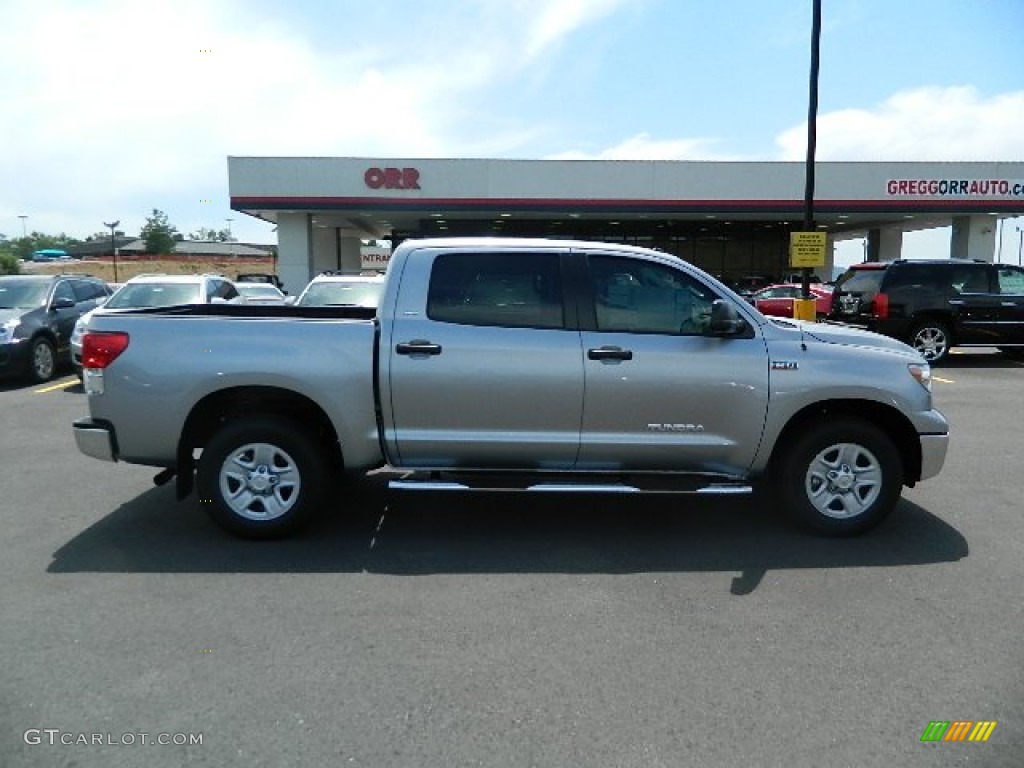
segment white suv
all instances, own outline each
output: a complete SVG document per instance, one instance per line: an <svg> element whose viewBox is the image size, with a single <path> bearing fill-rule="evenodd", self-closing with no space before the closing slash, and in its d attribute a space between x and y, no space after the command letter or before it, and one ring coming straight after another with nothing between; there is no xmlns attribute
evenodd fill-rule
<svg viewBox="0 0 1024 768"><path fill-rule="evenodd" d="M344 274L337 272L325 272L315 277L306 287L295 302L295 306L348 306L376 308L379 304L384 285L384 276L379 274L367 275Z"/></svg>
<svg viewBox="0 0 1024 768"><path fill-rule="evenodd" d="M210 274L186 275L146 274L129 279L100 307L83 315L76 323L71 339L72 364L81 377L82 365L82 339L92 316L96 311L107 311L191 304L241 302L240 295L234 284L222 275Z"/></svg>

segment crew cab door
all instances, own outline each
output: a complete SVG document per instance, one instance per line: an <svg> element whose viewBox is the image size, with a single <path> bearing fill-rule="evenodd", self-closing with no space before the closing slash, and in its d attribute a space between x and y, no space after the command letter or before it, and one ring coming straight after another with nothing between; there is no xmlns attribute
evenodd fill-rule
<svg viewBox="0 0 1024 768"><path fill-rule="evenodd" d="M575 305L567 312L566 288L562 273L563 249L416 250L409 254L401 274L388 278L400 280L393 323L382 338L380 355L387 355L380 382L387 448L393 462L408 468L571 469L577 457L583 394L583 377L580 333L575 327Z"/></svg>
<svg viewBox="0 0 1024 768"><path fill-rule="evenodd" d="M586 388L578 468L613 470L670 470L742 473L750 466L759 445L766 416L769 374L766 347L754 328L743 338L720 338L709 335L711 302L718 297L711 287L683 271L664 263L614 255L592 254L586 258L589 296L580 315Z"/></svg>

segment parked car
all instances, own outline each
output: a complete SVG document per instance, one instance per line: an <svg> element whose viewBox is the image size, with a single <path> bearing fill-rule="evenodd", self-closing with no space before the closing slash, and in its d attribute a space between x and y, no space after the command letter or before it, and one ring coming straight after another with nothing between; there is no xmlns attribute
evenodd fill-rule
<svg viewBox="0 0 1024 768"><path fill-rule="evenodd" d="M729 283L730 287L737 293L743 297L747 297L759 290L772 284L775 280L764 275L748 275L733 279Z"/></svg>
<svg viewBox="0 0 1024 768"><path fill-rule="evenodd" d="M220 275L210 274L186 275L143 274L130 279L121 285L114 294L77 320L74 326L70 342L72 364L77 374L82 376L82 339L96 310L108 311L198 303L203 304L218 301L239 303L241 299L239 291L233 283Z"/></svg>
<svg viewBox="0 0 1024 768"><path fill-rule="evenodd" d="M904 260L853 265L836 282L828 319L881 333L904 341L914 347L931 363L942 363L954 346L995 346L1012 355L1024 355L1024 269L1018 266L954 259Z"/></svg>
<svg viewBox="0 0 1024 768"><path fill-rule="evenodd" d="M70 356L70 339L76 321L108 297L110 290L102 280L84 275L18 275L0 277L0 375L23 376L34 382L43 382L52 378L61 362L66 362Z"/></svg>
<svg viewBox="0 0 1024 768"><path fill-rule="evenodd" d="M271 537L291 533L327 502L337 508L335 472L360 473L387 465L403 473L391 483L396 490L464 491L497 487L560 493L659 490L716 495L747 494L763 483L786 512L811 529L834 536L858 534L878 524L896 505L902 489L939 473L948 445L948 424L933 406L929 365L903 342L855 329L767 319L726 286L690 264L661 252L621 244L508 238L405 240L394 250L379 307L189 307L166 311L97 312L84 339L89 417L73 424L79 450L98 459L163 467L155 482L175 481L179 499L196 487L203 507L217 524L240 536ZM200 355L182 338L194 338L226 354Z"/></svg>
<svg viewBox="0 0 1024 768"><path fill-rule="evenodd" d="M237 275L235 282L236 286L243 283L268 283L273 285L283 292L283 284L279 277L275 274L269 273L241 273Z"/></svg>
<svg viewBox="0 0 1024 768"><path fill-rule="evenodd" d="M296 306L308 307L317 306L349 306L374 308L378 306L384 287L384 276L376 274L372 275L360 275L325 272L315 277L306 287L295 302Z"/></svg>
<svg viewBox="0 0 1024 768"><path fill-rule="evenodd" d="M802 284L779 284L762 289L749 296L747 300L755 305L759 311L766 315L793 318L794 314L794 301L802 296ZM826 316L830 310L832 292L831 288L820 283L810 285L809 290L816 302L816 314L820 317Z"/></svg>
<svg viewBox="0 0 1024 768"><path fill-rule="evenodd" d="M273 284L261 282L238 282L236 287L244 302L248 304L275 305L283 305L288 302L286 295Z"/></svg>

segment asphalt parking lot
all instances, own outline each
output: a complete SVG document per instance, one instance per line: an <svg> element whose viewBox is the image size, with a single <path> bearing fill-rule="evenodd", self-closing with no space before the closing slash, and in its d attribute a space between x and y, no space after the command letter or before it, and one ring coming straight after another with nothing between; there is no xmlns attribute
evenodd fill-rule
<svg viewBox="0 0 1024 768"><path fill-rule="evenodd" d="M194 498L177 504L171 487L153 487L151 469L93 461L76 452L69 424L85 412L85 397L68 376L43 388L0 382L0 500L0 764L7 766L718 766L1021 766L1024 753L1024 502L1020 487L1024 455L1024 365L986 351L972 351L935 370L936 403L953 425L951 449L942 475L906 492L898 510L878 531L854 540L828 541L793 532L747 500L703 502L677 497L390 494L372 479L338 495L335 510L302 536L283 542L245 542L228 537L208 522ZM997 721L986 743L921 743L927 725L937 721Z"/></svg>

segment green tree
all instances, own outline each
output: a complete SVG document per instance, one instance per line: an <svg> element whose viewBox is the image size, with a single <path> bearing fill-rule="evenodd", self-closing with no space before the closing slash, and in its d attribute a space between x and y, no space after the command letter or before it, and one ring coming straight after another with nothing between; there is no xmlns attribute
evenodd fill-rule
<svg viewBox="0 0 1024 768"><path fill-rule="evenodd" d="M216 229L205 227L200 227L197 231L190 234L189 239L197 241L207 241L230 242L235 240L228 229L214 230Z"/></svg>
<svg viewBox="0 0 1024 768"><path fill-rule="evenodd" d="M140 231L140 237L144 240L146 247L146 252L152 254L165 254L173 252L178 233L177 228L170 224L167 215L158 209L153 208L151 216L146 218L146 223Z"/></svg>

